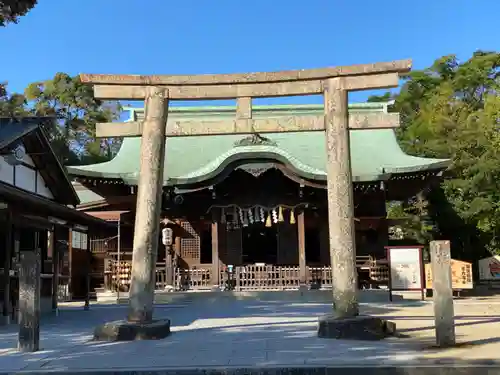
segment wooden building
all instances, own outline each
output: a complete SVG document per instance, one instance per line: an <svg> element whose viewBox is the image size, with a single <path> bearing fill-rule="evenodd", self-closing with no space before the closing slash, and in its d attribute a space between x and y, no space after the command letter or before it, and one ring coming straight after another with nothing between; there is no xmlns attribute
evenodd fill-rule
<svg viewBox="0 0 500 375"><path fill-rule="evenodd" d="M79 199L64 169L53 152L42 125L47 119L34 117L18 119L0 118L0 262L1 272L0 290L3 322L8 321L18 303L18 273L22 252L37 252L40 256L41 297L40 306L42 314L57 307L58 300L76 297L88 297L85 279L88 273L90 240L94 236L100 237L110 225L104 221L74 209L79 203Z"/></svg>
<svg viewBox="0 0 500 375"><path fill-rule="evenodd" d="M175 283L178 288L207 288L222 284L227 277L227 266L233 266L236 289L282 289L298 287L301 283L329 285L331 278L328 237L325 134L321 132L279 133L246 135L188 136L168 139L164 178L163 215L173 229L175 238L172 252L177 272ZM355 204L357 251L361 274L367 263L383 262L388 236L386 201L401 200L415 195L441 174L449 161L409 156L401 150L392 129L351 130L351 154ZM136 192L140 161L140 138L125 138L119 152L113 160L99 164L69 167L69 172L78 183L77 190L83 203L78 209L99 217L113 215L121 223L120 260L117 264L118 238L106 242L107 263L106 270L115 283L126 289L129 277ZM184 120L224 120L234 118L235 107L175 107L169 109L169 121ZM266 118L284 116L317 116L323 113L323 105L254 106L252 118ZM158 288L171 283L164 275L169 275L170 255L161 245L158 256L157 279ZM387 105L383 103L366 103L349 106L350 113L386 113ZM130 109L130 121L139 121L143 116L143 109ZM373 274L367 278L377 279Z"/></svg>

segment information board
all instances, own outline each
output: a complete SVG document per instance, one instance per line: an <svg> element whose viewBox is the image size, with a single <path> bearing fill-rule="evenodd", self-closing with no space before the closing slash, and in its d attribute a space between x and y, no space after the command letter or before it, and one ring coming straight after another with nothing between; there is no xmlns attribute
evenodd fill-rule
<svg viewBox="0 0 500 375"><path fill-rule="evenodd" d="M403 248L393 247L388 248L391 286L391 290L422 290L422 248L418 247L407 247Z"/></svg>
<svg viewBox="0 0 500 375"><path fill-rule="evenodd" d="M467 262L451 259L452 283L452 289L454 290L473 289L472 264ZM426 285L425 285L427 289L432 289L432 268L430 263L425 265Z"/></svg>
<svg viewBox="0 0 500 375"><path fill-rule="evenodd" d="M422 247L417 246L413 247L386 247L390 273L389 279L390 283L389 287L391 291L409 291L415 290L424 291L423 273Z"/></svg>
<svg viewBox="0 0 500 375"><path fill-rule="evenodd" d="M479 260L479 277L481 281L500 281L500 256L497 255Z"/></svg>

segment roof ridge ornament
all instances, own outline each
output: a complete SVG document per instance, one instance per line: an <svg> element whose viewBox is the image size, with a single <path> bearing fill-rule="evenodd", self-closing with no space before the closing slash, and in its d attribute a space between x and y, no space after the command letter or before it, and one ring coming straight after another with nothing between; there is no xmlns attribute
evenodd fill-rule
<svg viewBox="0 0 500 375"><path fill-rule="evenodd" d="M272 146L277 147L277 143L274 141L257 133L254 133L237 141L234 144L235 147L254 146Z"/></svg>

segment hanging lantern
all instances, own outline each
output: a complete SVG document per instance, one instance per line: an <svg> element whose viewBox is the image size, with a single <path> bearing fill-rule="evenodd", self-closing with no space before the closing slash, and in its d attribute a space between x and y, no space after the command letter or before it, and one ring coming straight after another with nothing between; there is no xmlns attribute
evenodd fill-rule
<svg viewBox="0 0 500 375"><path fill-rule="evenodd" d="M260 220L261 222L265 222L265 213L263 208L260 208Z"/></svg>
<svg viewBox="0 0 500 375"><path fill-rule="evenodd" d="M294 212L292 209L290 212L290 224L295 224L296 222Z"/></svg>
<svg viewBox="0 0 500 375"><path fill-rule="evenodd" d="M283 222L284 220L283 214L283 210L282 206L280 206L278 212L278 222Z"/></svg>
<svg viewBox="0 0 500 375"><path fill-rule="evenodd" d="M275 208L274 210L273 208L272 213L272 220L274 224L275 222L275 225L278 221L278 214Z"/></svg>
<svg viewBox="0 0 500 375"><path fill-rule="evenodd" d="M243 210L239 209L238 212L240 224L241 222L243 225L244 220L244 217Z"/></svg>
<svg viewBox="0 0 500 375"><path fill-rule="evenodd" d="M254 223L254 219L253 214L251 209L248 209L247 211L247 215L249 223L252 224Z"/></svg>
<svg viewBox="0 0 500 375"><path fill-rule="evenodd" d="M221 224L225 224L226 222L226 217L225 208L223 208L225 207L221 208L221 216L220 220Z"/></svg>
<svg viewBox="0 0 500 375"><path fill-rule="evenodd" d="M172 245L173 241L173 230L170 228L163 228L162 231L162 241L163 245L168 246Z"/></svg>
<svg viewBox="0 0 500 375"><path fill-rule="evenodd" d="M267 227L271 227L272 225L271 219L271 215L269 213L265 222L265 226Z"/></svg>

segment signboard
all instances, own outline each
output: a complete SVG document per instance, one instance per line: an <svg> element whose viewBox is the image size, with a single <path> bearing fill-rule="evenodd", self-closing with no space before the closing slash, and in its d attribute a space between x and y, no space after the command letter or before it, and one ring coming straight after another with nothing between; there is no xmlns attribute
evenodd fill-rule
<svg viewBox="0 0 500 375"><path fill-rule="evenodd" d="M480 280L485 281L500 281L500 256L497 255L479 260L479 276Z"/></svg>
<svg viewBox="0 0 500 375"><path fill-rule="evenodd" d="M452 289L454 290L473 289L472 264L467 262L451 259L452 283ZM426 287L428 289L432 289L432 268L430 263L425 265Z"/></svg>
<svg viewBox="0 0 500 375"><path fill-rule="evenodd" d="M424 283L423 275L422 247L418 246L408 246L406 247L386 247L389 266L389 283L390 297L392 301L392 291L421 291L423 299Z"/></svg>

